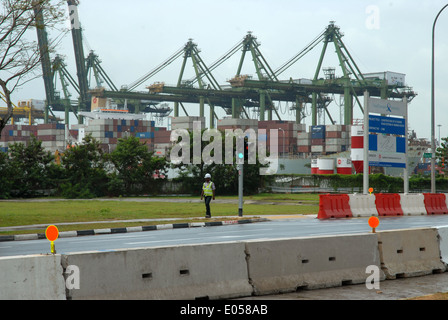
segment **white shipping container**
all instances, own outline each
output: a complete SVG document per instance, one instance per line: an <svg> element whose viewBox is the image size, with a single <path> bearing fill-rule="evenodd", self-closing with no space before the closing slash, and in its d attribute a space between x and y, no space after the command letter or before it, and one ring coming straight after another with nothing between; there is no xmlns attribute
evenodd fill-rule
<svg viewBox="0 0 448 320"><path fill-rule="evenodd" d="M32 109L37 110L44 111L45 109L45 101L41 100L32 99L31 102Z"/></svg>
<svg viewBox="0 0 448 320"><path fill-rule="evenodd" d="M306 124L300 124L294 123L293 126L293 130L300 132L305 132L306 130Z"/></svg>
<svg viewBox="0 0 448 320"><path fill-rule="evenodd" d="M104 133L105 129L105 125L104 124L102 125L96 124L94 125L90 125L86 128L86 132L94 132L103 131Z"/></svg>
<svg viewBox="0 0 448 320"><path fill-rule="evenodd" d="M55 137L61 136L61 135L65 137L65 130L53 129L45 129L41 130L38 130L38 136L57 136Z"/></svg>
<svg viewBox="0 0 448 320"><path fill-rule="evenodd" d="M324 152L324 146L320 145L314 145L312 146L311 147L311 152L315 153Z"/></svg>
<svg viewBox="0 0 448 320"><path fill-rule="evenodd" d="M172 124L177 123L192 123L198 121L205 123L205 117L189 116L184 116L182 117L173 117L171 118L171 122Z"/></svg>
<svg viewBox="0 0 448 320"><path fill-rule="evenodd" d="M154 153L156 156L160 156L163 157L167 155L167 153L165 148L161 149L154 149Z"/></svg>
<svg viewBox="0 0 448 320"><path fill-rule="evenodd" d="M297 145L300 146L310 146L310 140L306 140L300 139L302 140L297 140Z"/></svg>
<svg viewBox="0 0 448 320"><path fill-rule="evenodd" d="M388 85L390 85L405 86L405 81L406 75L401 73L386 71L385 72L381 72L371 73L364 74L364 77L368 79L373 79L377 78L382 80L386 80L388 83Z"/></svg>
<svg viewBox="0 0 448 320"><path fill-rule="evenodd" d="M326 152L341 152L342 150L342 146L340 145L326 145Z"/></svg>
<svg viewBox="0 0 448 320"><path fill-rule="evenodd" d="M93 138L99 139L100 138L105 138L105 132L103 131L95 131L91 132L86 132L86 134L91 134Z"/></svg>
<svg viewBox="0 0 448 320"><path fill-rule="evenodd" d="M342 131L342 125L327 125L326 128L327 133L329 131Z"/></svg>
<svg viewBox="0 0 448 320"><path fill-rule="evenodd" d="M310 133L306 132L298 132L297 134L297 138L300 139L310 139Z"/></svg>
<svg viewBox="0 0 448 320"><path fill-rule="evenodd" d="M170 148L171 146L171 144L169 143L157 143L159 144L154 144L154 149L161 149Z"/></svg>
<svg viewBox="0 0 448 320"><path fill-rule="evenodd" d="M344 144L345 140L340 138L327 138L325 142L327 146L328 145L340 145Z"/></svg>

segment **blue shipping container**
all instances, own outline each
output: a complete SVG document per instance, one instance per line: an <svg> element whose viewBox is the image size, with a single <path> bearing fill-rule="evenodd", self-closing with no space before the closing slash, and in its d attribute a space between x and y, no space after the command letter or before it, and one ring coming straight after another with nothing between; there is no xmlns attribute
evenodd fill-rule
<svg viewBox="0 0 448 320"><path fill-rule="evenodd" d="M154 132L138 132L140 133L136 133L136 137L143 139L147 139L154 138Z"/></svg>
<svg viewBox="0 0 448 320"><path fill-rule="evenodd" d="M311 138L314 139L325 139L325 132L326 127L324 125L320 125L318 126L312 126L311 131Z"/></svg>

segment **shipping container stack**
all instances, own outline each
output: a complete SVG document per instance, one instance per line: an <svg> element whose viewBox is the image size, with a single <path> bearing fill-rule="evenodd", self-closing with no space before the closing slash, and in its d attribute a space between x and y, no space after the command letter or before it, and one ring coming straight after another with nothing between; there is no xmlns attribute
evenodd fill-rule
<svg viewBox="0 0 448 320"><path fill-rule="evenodd" d="M193 127L195 123L200 122L201 128L201 129L205 129L205 117L188 116L185 116L181 117L172 117L171 120L171 128L172 130L181 129L185 129L190 131L194 129L194 127Z"/></svg>
<svg viewBox="0 0 448 320"><path fill-rule="evenodd" d="M65 132L65 124L49 123L51 124L41 124L37 125L37 138L42 141L42 147L47 151L54 153L56 150L60 151L66 149Z"/></svg>
<svg viewBox="0 0 448 320"><path fill-rule="evenodd" d="M221 130L225 132L226 129L231 130L240 129L244 132L248 129L252 129L257 133L259 127L259 123L258 120L250 119L219 119L218 122L217 126L218 130Z"/></svg>
<svg viewBox="0 0 448 320"><path fill-rule="evenodd" d="M93 138L99 140L101 147L106 153L114 150L118 143L118 139L133 136L140 139L140 142L144 143L148 146L148 150L153 151L154 147L154 121L144 120L132 120L110 119L91 119L85 129L85 134L87 135L91 134Z"/></svg>
<svg viewBox="0 0 448 320"><path fill-rule="evenodd" d="M326 129L326 125L319 125L315 126L311 126L310 130L311 132L311 153L314 154L324 154L325 152Z"/></svg>
<svg viewBox="0 0 448 320"><path fill-rule="evenodd" d="M277 141L272 141L273 145L277 145L279 155L297 154L298 150L298 136L306 129L305 125L301 124L297 124L292 121L287 121L276 120L272 121L258 121L258 129L266 129L267 141L266 145L268 150L270 149L271 139L270 130L278 129L278 137Z"/></svg>
<svg viewBox="0 0 448 320"><path fill-rule="evenodd" d="M22 143L28 145L32 135L37 136L37 127L30 125L22 125L6 125L2 132L0 140L0 152L8 152L10 144L18 143Z"/></svg>
<svg viewBox="0 0 448 320"><path fill-rule="evenodd" d="M325 140L325 151L327 154L344 152L348 150L350 145L349 140L349 135L347 132L347 125L326 125L325 135L326 139Z"/></svg>
<svg viewBox="0 0 448 320"><path fill-rule="evenodd" d="M156 127L154 133L154 154L157 156L163 157L168 155L168 151L169 151L171 147L171 143L170 139L171 135L171 131L168 131L167 128L163 127Z"/></svg>

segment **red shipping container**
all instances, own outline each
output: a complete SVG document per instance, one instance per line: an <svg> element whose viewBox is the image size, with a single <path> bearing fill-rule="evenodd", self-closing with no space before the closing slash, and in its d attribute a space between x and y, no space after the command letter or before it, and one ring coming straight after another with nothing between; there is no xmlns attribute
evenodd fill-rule
<svg viewBox="0 0 448 320"><path fill-rule="evenodd" d="M298 152L303 153L310 153L311 151L311 146L298 146Z"/></svg>
<svg viewBox="0 0 448 320"><path fill-rule="evenodd" d="M326 131L326 137L329 138L341 138L342 136L342 132L340 131Z"/></svg>
<svg viewBox="0 0 448 320"><path fill-rule="evenodd" d="M325 145L325 139L311 139L311 145Z"/></svg>

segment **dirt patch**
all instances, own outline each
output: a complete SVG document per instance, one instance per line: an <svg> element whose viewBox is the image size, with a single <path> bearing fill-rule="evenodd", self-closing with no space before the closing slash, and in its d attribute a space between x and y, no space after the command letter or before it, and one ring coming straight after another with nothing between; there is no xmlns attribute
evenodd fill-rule
<svg viewBox="0 0 448 320"><path fill-rule="evenodd" d="M448 292L446 293L438 293L424 296L412 298L406 299L409 300L448 300Z"/></svg>

